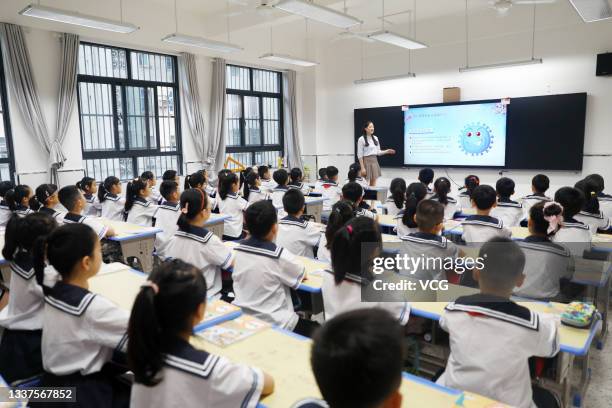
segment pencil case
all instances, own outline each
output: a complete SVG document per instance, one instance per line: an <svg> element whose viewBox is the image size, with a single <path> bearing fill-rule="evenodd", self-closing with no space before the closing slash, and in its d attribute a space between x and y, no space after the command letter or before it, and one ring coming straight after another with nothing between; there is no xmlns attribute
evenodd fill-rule
<svg viewBox="0 0 612 408"><path fill-rule="evenodd" d="M561 315L561 322L569 326L580 328L585 328L590 327L595 315L596 309L593 304L575 301L567 305L564 312Z"/></svg>

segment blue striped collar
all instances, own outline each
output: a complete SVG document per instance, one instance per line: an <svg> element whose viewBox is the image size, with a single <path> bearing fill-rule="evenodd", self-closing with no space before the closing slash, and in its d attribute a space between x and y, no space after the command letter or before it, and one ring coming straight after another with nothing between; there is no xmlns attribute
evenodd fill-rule
<svg viewBox="0 0 612 408"><path fill-rule="evenodd" d="M281 255L283 248L278 246L274 243L269 241L265 241L252 237L251 238L241 241L240 245L235 249L237 250L278 259Z"/></svg>
<svg viewBox="0 0 612 408"><path fill-rule="evenodd" d="M45 298L46 303L55 308L62 311L75 316L81 316L87 309L96 295L83 288L69 284L60 281L55 284L53 288L50 289L48 294Z"/></svg>
<svg viewBox="0 0 612 408"><path fill-rule="evenodd" d="M165 365L196 376L206 379L212 374L216 365L220 358L205 351L196 349L187 342L181 339L175 339L170 342L166 349L167 351L164 356L164 361Z"/></svg>

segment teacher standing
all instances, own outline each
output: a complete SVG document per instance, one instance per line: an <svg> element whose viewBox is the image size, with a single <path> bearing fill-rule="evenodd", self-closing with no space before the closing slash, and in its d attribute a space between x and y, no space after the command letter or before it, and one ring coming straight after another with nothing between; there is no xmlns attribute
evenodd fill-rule
<svg viewBox="0 0 612 408"><path fill-rule="evenodd" d="M374 135L375 128L372 121L366 121L362 129L362 134L357 143L357 155L361 168L361 175L367 179L370 186L375 186L377 179L381 176L381 172L377 157L384 155L391 155L395 154L395 150L391 149L381 150L379 141L377 136Z"/></svg>

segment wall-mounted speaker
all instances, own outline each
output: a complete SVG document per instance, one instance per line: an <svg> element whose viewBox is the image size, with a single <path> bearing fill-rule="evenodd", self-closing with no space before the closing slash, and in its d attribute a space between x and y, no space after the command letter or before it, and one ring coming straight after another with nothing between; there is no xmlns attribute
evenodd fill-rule
<svg viewBox="0 0 612 408"><path fill-rule="evenodd" d="M605 53L603 54L598 54L597 57L596 76L608 76L612 75L612 53Z"/></svg>

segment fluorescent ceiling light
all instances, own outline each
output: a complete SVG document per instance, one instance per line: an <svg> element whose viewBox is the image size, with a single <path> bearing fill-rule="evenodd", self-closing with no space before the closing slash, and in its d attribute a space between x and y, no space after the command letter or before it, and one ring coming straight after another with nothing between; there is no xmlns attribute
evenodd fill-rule
<svg viewBox="0 0 612 408"><path fill-rule="evenodd" d="M380 77L368 78L357 80L354 81L354 84L363 84L376 82L380 82L393 80L409 78L413 78L416 77L416 73L405 73L407 74L403 74L388 76Z"/></svg>
<svg viewBox="0 0 612 408"><path fill-rule="evenodd" d="M301 66L305 67L309 67L318 65L318 63L316 62L301 59L290 56L278 54L268 53L270 54L265 54L260 57L260 59L271 61L284 63Z"/></svg>
<svg viewBox="0 0 612 408"><path fill-rule="evenodd" d="M382 30L370 34L366 37L368 38L389 44L408 49L418 49L427 48L427 45L407 37L386 30Z"/></svg>
<svg viewBox="0 0 612 408"><path fill-rule="evenodd" d="M612 8L607 0L570 0L570 2L584 22L592 22L612 18Z"/></svg>
<svg viewBox="0 0 612 408"><path fill-rule="evenodd" d="M281 0L272 7L294 14L299 15L315 21L346 29L362 23L362 21L352 16L348 15L327 7L320 6L311 2L300 0Z"/></svg>
<svg viewBox="0 0 612 408"><path fill-rule="evenodd" d="M133 24L98 17L94 16L90 16L74 12L31 4L18 13L26 16L68 24L103 30L126 34L131 33L139 29L139 27Z"/></svg>
<svg viewBox="0 0 612 408"><path fill-rule="evenodd" d="M207 49L220 52L227 53L242 51L244 49L237 45L199 37L196 37L176 33L168 35L162 39L163 42L196 47Z"/></svg>
<svg viewBox="0 0 612 408"><path fill-rule="evenodd" d="M459 72L466 72L478 70L502 68L509 67L527 65L538 64L542 64L543 60L541 58L537 59L533 59L517 61L506 62L493 64L465 67L459 68Z"/></svg>

